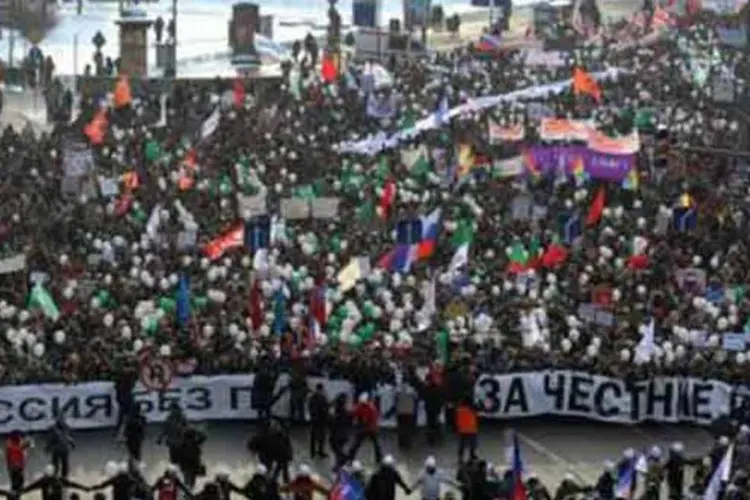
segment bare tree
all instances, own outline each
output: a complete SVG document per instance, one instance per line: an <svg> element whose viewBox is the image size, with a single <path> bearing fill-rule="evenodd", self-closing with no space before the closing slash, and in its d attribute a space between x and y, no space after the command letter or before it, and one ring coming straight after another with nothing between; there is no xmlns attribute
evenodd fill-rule
<svg viewBox="0 0 750 500"><path fill-rule="evenodd" d="M46 0L10 0L9 10L7 13L7 24L11 27L17 30L27 39L34 44L41 42L50 31L58 24L59 20L55 5L50 3Z"/></svg>

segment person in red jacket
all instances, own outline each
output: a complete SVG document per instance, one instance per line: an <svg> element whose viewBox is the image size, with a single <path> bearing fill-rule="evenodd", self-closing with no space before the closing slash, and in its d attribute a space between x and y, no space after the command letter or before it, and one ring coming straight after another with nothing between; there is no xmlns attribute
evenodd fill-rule
<svg viewBox="0 0 750 500"><path fill-rule="evenodd" d="M6 465L11 485L11 490L15 492L19 492L23 489L25 480L24 474L26 462L26 451L30 444L19 431L13 431L6 440L5 445L5 449Z"/></svg>
<svg viewBox="0 0 750 500"><path fill-rule="evenodd" d="M364 393L360 395L358 404L354 408L352 413L357 429L355 437L349 455L349 461L353 461L360 447L365 439L369 439L373 444L376 463L380 463L382 458L382 450L378 439L379 413L377 408L369 399L368 394Z"/></svg>

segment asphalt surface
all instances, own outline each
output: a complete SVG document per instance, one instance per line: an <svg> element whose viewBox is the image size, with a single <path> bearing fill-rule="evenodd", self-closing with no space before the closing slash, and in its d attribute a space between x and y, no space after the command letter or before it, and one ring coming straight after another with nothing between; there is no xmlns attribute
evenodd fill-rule
<svg viewBox="0 0 750 500"><path fill-rule="evenodd" d="M573 472L583 483L594 483L606 460L618 460L626 447L646 451L656 444L665 448L675 441L681 441L691 456L709 450L712 438L702 429L686 426L663 426L657 425L630 427L584 422L574 422L545 419L508 422L495 422L482 425L480 433L479 455L500 467L505 466L511 426L518 432L526 477L533 473L553 490L567 472ZM246 451L246 443L253 431L253 424L236 422L197 423L208 435L204 455L209 475L221 470L228 470L235 482L241 483L251 475L256 460ZM71 456L72 478L84 484L94 484L105 477L105 465L109 460L124 461L127 455L123 445L117 443L112 431L75 431L76 447ZM412 451L405 453L398 451L394 432L384 431L382 437L383 452L393 454L408 483L420 472L427 455L435 455L439 467L453 474L456 466L456 440L449 435L440 446L431 449L426 444L422 430L417 433ZM150 426L144 448L146 477L154 480L167 466L167 449L155 443L160 428ZM330 477L330 460L310 460L308 453L308 435L306 429L295 429L293 433L296 460L295 466L306 462L326 483ZM41 447L42 441L37 438L37 446L30 453L28 480L41 473L48 460ZM372 447L365 443L358 456L367 470L375 466ZM8 480L4 469L0 474L0 485L7 488Z"/></svg>

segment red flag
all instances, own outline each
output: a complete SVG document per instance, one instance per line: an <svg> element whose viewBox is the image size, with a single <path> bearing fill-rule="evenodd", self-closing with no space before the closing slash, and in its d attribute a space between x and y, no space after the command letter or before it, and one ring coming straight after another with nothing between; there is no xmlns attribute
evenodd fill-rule
<svg viewBox="0 0 750 500"><path fill-rule="evenodd" d="M322 61L321 68L321 74L322 78L325 83L330 83L336 80L337 74L336 64L334 60L331 55L325 55Z"/></svg>
<svg viewBox="0 0 750 500"><path fill-rule="evenodd" d="M203 251L204 255L213 261L221 257L224 253L230 249L240 247L244 245L244 224L238 224L238 225L214 239L210 241L204 246Z"/></svg>
<svg viewBox="0 0 750 500"><path fill-rule="evenodd" d="M631 256L628 260L628 268L632 270L643 270L649 268L649 259L648 255L644 254L638 254Z"/></svg>
<svg viewBox="0 0 750 500"><path fill-rule="evenodd" d="M586 225L590 226L598 224L601 218L603 210L606 204L606 195L604 187L600 187L591 204L586 220Z"/></svg>
<svg viewBox="0 0 750 500"><path fill-rule="evenodd" d="M567 260L568 254L567 250L561 245L553 243L548 247L543 255L542 260L544 267L551 269L555 268L563 264Z"/></svg>
<svg viewBox="0 0 750 500"><path fill-rule="evenodd" d="M389 213L396 196L397 188L395 181L392 179L388 179L385 184L383 190L380 201L380 204L378 208L378 213L381 218L388 218Z"/></svg>
<svg viewBox="0 0 750 500"><path fill-rule="evenodd" d="M129 212L132 207L133 203L133 196L127 193L116 199L115 203L114 210L115 215L120 216L124 216Z"/></svg>
<svg viewBox="0 0 750 500"><path fill-rule="evenodd" d="M233 100L234 106L240 108L244 107L246 93L244 85L242 81L239 78L234 80L233 87Z"/></svg>
<svg viewBox="0 0 750 500"><path fill-rule="evenodd" d="M262 299L263 295L258 280L254 278L250 292L249 303L249 314L253 329L257 330L262 326L264 317L263 304Z"/></svg>

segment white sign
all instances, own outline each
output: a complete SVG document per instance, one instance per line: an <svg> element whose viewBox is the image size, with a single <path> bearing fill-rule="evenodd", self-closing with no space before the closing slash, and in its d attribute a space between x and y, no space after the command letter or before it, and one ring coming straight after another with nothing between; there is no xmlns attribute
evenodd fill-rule
<svg viewBox="0 0 750 500"><path fill-rule="evenodd" d="M324 219L332 219L338 217L338 209L340 201L338 197L326 197L324 198L316 198L311 200L311 210L313 218Z"/></svg>
<svg viewBox="0 0 750 500"><path fill-rule="evenodd" d="M251 196L238 194L237 198L239 215L244 219L248 220L261 215L265 215L267 212L267 204L266 197L262 195Z"/></svg>
<svg viewBox="0 0 750 500"><path fill-rule="evenodd" d="M16 272L25 269L26 265L26 258L25 254L18 254L18 255L8 258L0 260L0 274L6 274Z"/></svg>
<svg viewBox="0 0 750 500"><path fill-rule="evenodd" d="M475 386L475 399L484 417L501 419L554 415L582 417L593 420L625 424L644 422L710 424L724 406L731 409L740 407L745 399L750 399L750 389L730 385L719 381L676 377L659 377L639 382L629 383L619 379L568 371L551 371L501 375L481 375ZM112 427L116 423L117 407L113 384L108 382L93 382L78 384L51 384L0 387L0 434L16 429L24 432L45 430L54 423L56 409L60 409L69 425L76 429ZM227 375L225 376L174 378L165 391L149 391L139 383L135 390L135 399L149 422L161 422L165 420L173 403L179 403L191 421L256 419L257 409L253 407L253 375ZM310 377L308 383L312 389L319 381L323 383L329 400L344 392L353 401L353 388L349 382ZM381 415L389 415L394 405L394 388L382 385L373 396ZM289 416L289 398L286 392L273 406L273 414L280 417ZM381 420L382 427L393 427L396 421L391 417ZM287 385L288 377L284 376L279 380L275 393ZM419 423L424 424L424 408L419 406Z"/></svg>
<svg viewBox="0 0 750 500"><path fill-rule="evenodd" d="M300 219L306 219L310 217L310 205L308 200L299 198L286 198L280 200L280 210L283 218L291 220Z"/></svg>

